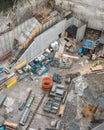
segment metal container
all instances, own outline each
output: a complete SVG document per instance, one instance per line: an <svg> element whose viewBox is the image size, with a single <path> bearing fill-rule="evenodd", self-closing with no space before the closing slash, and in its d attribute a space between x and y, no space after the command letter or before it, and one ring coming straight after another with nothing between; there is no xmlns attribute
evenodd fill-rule
<svg viewBox="0 0 104 130"><path fill-rule="evenodd" d="M10 88L11 87L15 84L16 84L17 80L18 79L16 79L12 80L8 85L7 83L6 88Z"/></svg>
<svg viewBox="0 0 104 130"><path fill-rule="evenodd" d="M26 108L20 120L19 124L24 126L27 120L30 113L30 109L28 108Z"/></svg>
<svg viewBox="0 0 104 130"><path fill-rule="evenodd" d="M31 105L35 97L35 95L31 95L27 101L26 106L27 107L29 108Z"/></svg>

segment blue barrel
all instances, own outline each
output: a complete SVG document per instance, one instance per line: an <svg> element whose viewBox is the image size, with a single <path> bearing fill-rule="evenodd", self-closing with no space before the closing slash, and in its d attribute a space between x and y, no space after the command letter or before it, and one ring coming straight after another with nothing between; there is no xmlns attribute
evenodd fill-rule
<svg viewBox="0 0 104 130"><path fill-rule="evenodd" d="M0 126L0 130L5 130L5 126Z"/></svg>
<svg viewBox="0 0 104 130"><path fill-rule="evenodd" d="M3 68L0 68L0 74L3 70Z"/></svg>
<svg viewBox="0 0 104 130"><path fill-rule="evenodd" d="M83 54L83 48L79 48L78 50L78 54L81 55Z"/></svg>

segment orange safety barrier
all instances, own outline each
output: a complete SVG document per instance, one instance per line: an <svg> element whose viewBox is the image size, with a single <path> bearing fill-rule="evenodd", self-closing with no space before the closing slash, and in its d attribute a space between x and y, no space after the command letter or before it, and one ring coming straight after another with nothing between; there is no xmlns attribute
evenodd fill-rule
<svg viewBox="0 0 104 130"><path fill-rule="evenodd" d="M44 77L42 80L42 88L47 90L48 89L52 88L53 82L53 81L51 77Z"/></svg>

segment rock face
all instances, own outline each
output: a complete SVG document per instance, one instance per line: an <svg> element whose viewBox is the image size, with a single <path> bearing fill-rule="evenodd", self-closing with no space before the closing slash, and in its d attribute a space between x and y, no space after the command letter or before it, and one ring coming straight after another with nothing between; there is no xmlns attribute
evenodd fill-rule
<svg viewBox="0 0 104 130"><path fill-rule="evenodd" d="M15 12L15 17L16 21L18 24L22 23L33 16L38 10L40 8L44 5L45 1L46 0L26 0L29 1L25 3L24 1L24 6L23 6L20 8L18 7Z"/></svg>
<svg viewBox="0 0 104 130"><path fill-rule="evenodd" d="M0 35L4 34L4 33L9 31L13 29L15 26L20 24L24 22L33 16L34 16L34 15L39 9L40 8L44 5L46 0L27 0L27 2L24 0L22 3L22 5L20 2L16 3L15 7L14 8L13 10L13 5L10 4L10 1L8 6L8 2L3 2L1 3L3 7L1 9L1 5L0 8L0 28L1 26L0 31ZM5 8L7 9L4 9Z"/></svg>
<svg viewBox="0 0 104 130"><path fill-rule="evenodd" d="M40 8L45 4L46 0L22 0L22 2L18 0L17 1L16 3L13 3L12 0L9 2L7 1L9 0L5 0L4 2L2 1L0 8L0 17L8 16L10 18L14 25L20 24L24 22L26 20L32 17L38 10Z"/></svg>
<svg viewBox="0 0 104 130"><path fill-rule="evenodd" d="M85 21L86 22L87 22L89 27L92 28L100 30L104 29L103 24L104 26L104 0L98 0L100 1L92 0L54 0L56 1L56 5L58 5L62 7L63 9L67 10L71 10L73 12L74 16L75 16L80 19Z"/></svg>

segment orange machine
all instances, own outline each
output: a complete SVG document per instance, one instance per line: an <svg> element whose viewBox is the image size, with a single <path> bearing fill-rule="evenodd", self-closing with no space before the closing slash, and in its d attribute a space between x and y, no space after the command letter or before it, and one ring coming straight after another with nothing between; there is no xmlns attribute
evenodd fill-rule
<svg viewBox="0 0 104 130"><path fill-rule="evenodd" d="M47 90L48 89L52 88L53 82L53 81L51 77L44 77L42 80L42 88Z"/></svg>

